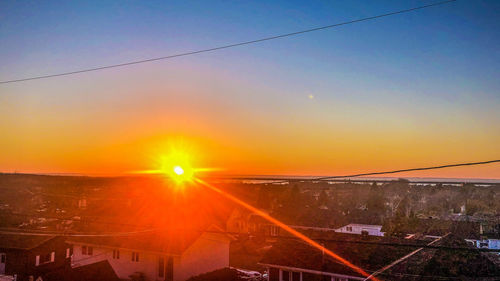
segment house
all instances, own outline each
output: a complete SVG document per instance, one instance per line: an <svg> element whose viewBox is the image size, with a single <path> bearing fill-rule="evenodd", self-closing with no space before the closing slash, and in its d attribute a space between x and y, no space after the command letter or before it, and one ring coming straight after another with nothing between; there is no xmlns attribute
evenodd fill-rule
<svg viewBox="0 0 500 281"><path fill-rule="evenodd" d="M280 228L276 225L271 223L260 215L249 211L245 209L235 208L229 217L226 223L226 228L230 233L245 234L262 235L267 237L272 236L278 236L280 233Z"/></svg>
<svg viewBox="0 0 500 281"><path fill-rule="evenodd" d="M362 235L360 234L375 236L384 236L384 232L381 231L382 227L382 225L360 224L355 223L351 223L349 224L336 229L335 231L337 232L353 234L357 234Z"/></svg>
<svg viewBox="0 0 500 281"><path fill-rule="evenodd" d="M376 277L380 280L439 280L444 279L473 280L495 280L500 274L500 265L490 253L483 253L473 248L458 251L446 249L425 248L415 253L415 251L423 241L408 241L408 239L398 238L378 237L370 238L371 242L378 241L382 243L363 243L359 235L338 234L335 239L321 241L324 247L339 255L369 273L378 271L390 264L395 264ZM260 264L268 269L268 281L307 281L318 280L341 281L364 280L364 276L319 250L300 240L284 239L274 244L272 248L266 253ZM434 245L450 246L467 248L467 243L462 239L455 236L448 236Z"/></svg>
<svg viewBox="0 0 500 281"><path fill-rule="evenodd" d="M465 240L471 243L478 248L487 249L500 249L500 239L487 238L486 237L479 239L467 239Z"/></svg>
<svg viewBox="0 0 500 281"><path fill-rule="evenodd" d="M231 238L216 227L212 227L206 232L193 231L160 231L141 233L131 235L110 237L72 237L67 242L73 245L74 252L71 263L74 268L83 266L107 260L120 279L129 279L133 276L146 278L146 280L159 280L178 281L185 280L193 276L229 266L229 246Z"/></svg>
<svg viewBox="0 0 500 281"><path fill-rule="evenodd" d="M2 233L0 236L0 275L17 276L17 281L34 280L43 275L54 270L70 266L71 246L65 242L64 237L57 236L37 235L10 233Z"/></svg>
<svg viewBox="0 0 500 281"><path fill-rule="evenodd" d="M331 281L364 280L364 277L360 274L319 250L300 240L292 239L282 239L275 243L262 259L260 264L268 269L269 276L268 281L295 281L326 280ZM377 270L390 263L394 260L411 252L415 248L409 247L394 247L383 245L355 242L366 242L387 241L388 239L380 237L371 236L365 241L362 236L349 234L337 233L328 233L327 239L320 240L323 246L353 263L367 270ZM345 240L353 243L348 243L338 242Z"/></svg>
<svg viewBox="0 0 500 281"><path fill-rule="evenodd" d="M228 232L235 233L241 233L239 234L249 233L249 225L248 227L249 218L252 213L249 211L245 209L239 208L235 208L231 213L226 223L226 228Z"/></svg>

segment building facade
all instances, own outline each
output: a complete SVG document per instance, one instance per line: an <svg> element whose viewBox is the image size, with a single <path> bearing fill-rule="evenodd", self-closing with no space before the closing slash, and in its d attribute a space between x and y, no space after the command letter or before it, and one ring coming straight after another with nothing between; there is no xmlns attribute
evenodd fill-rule
<svg viewBox="0 0 500 281"><path fill-rule="evenodd" d="M151 280L182 281L194 276L229 266L229 248L230 238L225 234L205 232L195 238L184 239L168 237L164 237L160 234L149 236L144 236L108 239L72 239L67 242L73 245L74 252L71 263L73 268L107 260L120 279L130 279L134 276L141 277Z"/></svg>
<svg viewBox="0 0 500 281"><path fill-rule="evenodd" d="M31 280L35 280L49 272L70 266L71 246L65 242L64 237L52 236L41 236L13 234L0 234L0 275L15 276L17 281Z"/></svg>
<svg viewBox="0 0 500 281"><path fill-rule="evenodd" d="M382 225L378 225L362 224L351 223L351 224L346 225L339 228L334 231L338 232L352 234L359 234L359 235L363 234L373 236L384 236L384 232L381 231L382 227Z"/></svg>

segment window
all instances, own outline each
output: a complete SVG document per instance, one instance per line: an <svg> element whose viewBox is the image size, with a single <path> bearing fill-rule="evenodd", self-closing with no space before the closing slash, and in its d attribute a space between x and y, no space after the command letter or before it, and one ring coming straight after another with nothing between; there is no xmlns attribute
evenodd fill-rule
<svg viewBox="0 0 500 281"><path fill-rule="evenodd" d="M347 231L352 232L352 227L351 226L347 226L346 229Z"/></svg>
<svg viewBox="0 0 500 281"><path fill-rule="evenodd" d="M36 257L35 264L37 266L41 264L43 264L53 262L55 261L55 252L51 252L46 254L41 255L37 255Z"/></svg>
<svg viewBox="0 0 500 281"><path fill-rule="evenodd" d="M93 247L87 246L82 246L82 255L93 255Z"/></svg>
<svg viewBox="0 0 500 281"><path fill-rule="evenodd" d="M6 255L5 253L1 253L0 256L0 263L5 264L6 262Z"/></svg>
<svg viewBox="0 0 500 281"><path fill-rule="evenodd" d="M167 262L166 275L166 281L173 281L174 267L174 261L172 257L169 257Z"/></svg>
<svg viewBox="0 0 500 281"><path fill-rule="evenodd" d="M275 268L270 267L272 268L269 269L269 281L279 281L279 269Z"/></svg>
<svg viewBox="0 0 500 281"><path fill-rule="evenodd" d="M271 225L270 228L270 235L273 236L278 236L279 234L280 229L279 227L275 225Z"/></svg>
<svg viewBox="0 0 500 281"><path fill-rule="evenodd" d="M137 252L132 252L132 261L137 262L139 262L139 253Z"/></svg>
<svg viewBox="0 0 500 281"><path fill-rule="evenodd" d="M158 275L161 279L165 278L165 280L169 281L173 281L173 259L174 258L170 257L167 259L167 263L165 265L165 258L163 257L159 257L158 260Z"/></svg>
<svg viewBox="0 0 500 281"><path fill-rule="evenodd" d="M120 258L120 254L119 250L113 250L113 259L118 259Z"/></svg>
<svg viewBox="0 0 500 281"><path fill-rule="evenodd" d="M281 280L284 281L301 281L301 272L295 272L282 270L281 273Z"/></svg>
<svg viewBox="0 0 500 281"><path fill-rule="evenodd" d="M51 255L52 254L48 253L44 255L41 255L40 258L40 263L42 264L50 261Z"/></svg>
<svg viewBox="0 0 500 281"><path fill-rule="evenodd" d="M290 272L283 270L282 271L282 276L281 280L284 281L289 281L290 279Z"/></svg>
<svg viewBox="0 0 500 281"><path fill-rule="evenodd" d="M158 262L158 276L162 278L164 277L165 273L165 261L163 257L159 257Z"/></svg>

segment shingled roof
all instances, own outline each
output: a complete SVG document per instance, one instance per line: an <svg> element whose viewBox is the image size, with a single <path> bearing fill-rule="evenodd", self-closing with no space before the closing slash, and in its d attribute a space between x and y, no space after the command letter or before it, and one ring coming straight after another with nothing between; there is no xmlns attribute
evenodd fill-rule
<svg viewBox="0 0 500 281"><path fill-rule="evenodd" d="M110 281L120 281L120 280L107 260L86 265L74 268L65 268L57 271L53 271L43 276L43 280L48 281L85 281L89 280Z"/></svg>
<svg viewBox="0 0 500 281"><path fill-rule="evenodd" d="M397 231L402 233L409 234L414 234L419 233L429 235L441 236L445 234L450 232L457 236L461 238L468 239L479 239L481 235L480 232L480 224L476 222L460 221L455 221L435 219L416 219L408 223L398 226ZM382 231L386 232L391 230L390 223L389 221L382 226Z"/></svg>
<svg viewBox="0 0 500 281"><path fill-rule="evenodd" d="M421 251L379 275L377 279L388 280L434 280L435 276L465 280L496 280L500 274L500 267L497 262L499 258L487 253L483 253L473 247L468 250L456 250L425 248ZM293 239L283 239L274 244L272 248L260 262L265 265L276 265L360 277L362 276L343 264L304 242ZM322 243L326 248L330 250L370 273L378 270L417 249L413 246L402 246L340 242L330 241ZM467 248L468 244L462 239L456 236L449 235L436 244L442 246ZM399 243L417 243L410 239L396 239L384 237L380 238L379 242ZM361 242L363 240L352 240Z"/></svg>
<svg viewBox="0 0 500 281"><path fill-rule="evenodd" d="M361 242L381 242L388 243L409 244L408 239L384 238L377 238L369 237L369 241L361 240L359 235L344 235L336 234L335 237L330 236L328 241L317 240L325 247L356 265L368 271L374 271L407 254L416 249L414 246L395 246L383 245L372 243L358 243ZM295 239L282 239L275 243L261 261L261 264L276 265L320 271L353 276L362 277L361 275L338 261L306 243ZM343 241L349 240L357 243L339 242L332 241L336 239Z"/></svg>
<svg viewBox="0 0 500 281"><path fill-rule="evenodd" d="M162 253L173 255L180 255L200 237L205 231L192 231L188 230L184 231L171 231L159 230L157 231L120 236L104 237L74 237L68 238L67 243L74 244L82 244L99 246L113 248L117 248ZM214 229L221 230L214 226L213 226L207 229L210 230Z"/></svg>
<svg viewBox="0 0 500 281"><path fill-rule="evenodd" d="M15 249L28 250L36 247L56 237L52 235L31 235L27 234L5 233L0 233L0 248L7 249Z"/></svg>
<svg viewBox="0 0 500 281"><path fill-rule="evenodd" d="M471 250L429 249L425 249L390 269L386 273L393 280L433 280L445 278L459 280L499 280L500 274L500 260L498 256L492 253L481 252L477 249L469 245L461 238L455 235L448 235L434 245L440 246L466 248L470 247Z"/></svg>

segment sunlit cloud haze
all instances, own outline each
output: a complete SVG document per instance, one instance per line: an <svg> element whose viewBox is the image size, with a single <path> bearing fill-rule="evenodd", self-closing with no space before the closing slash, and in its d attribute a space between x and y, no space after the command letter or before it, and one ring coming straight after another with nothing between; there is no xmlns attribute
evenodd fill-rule
<svg viewBox="0 0 500 281"><path fill-rule="evenodd" d="M496 159L500 158L500 84L499 79L500 2L492 1L459 1L451 4L406 14L263 43L164 61L64 77L0 85L0 171L100 174L125 174L132 171L153 169L154 158L168 150L169 143L181 142L192 148L196 166L221 168L220 174L272 174L333 175ZM402 1L272 2L124 2L0 2L0 81L123 62L206 48L329 24L421 5L430 1ZM494 165L460 168L404 174L410 176L500 178L500 166Z"/></svg>

